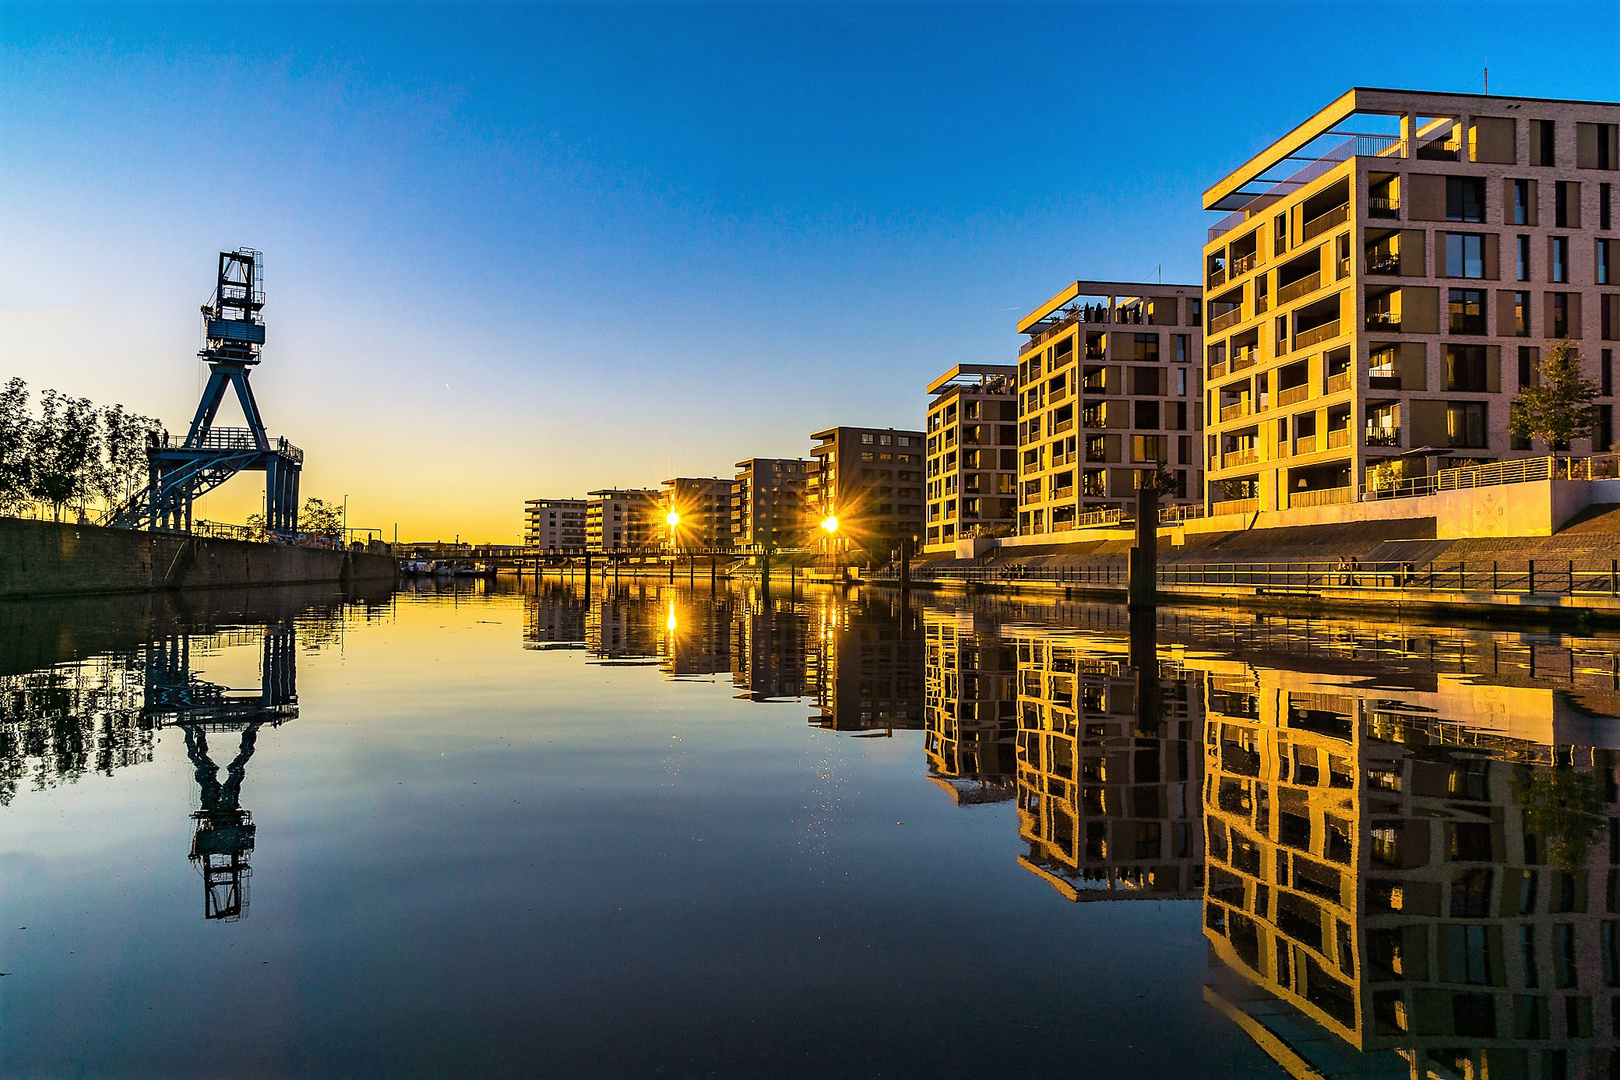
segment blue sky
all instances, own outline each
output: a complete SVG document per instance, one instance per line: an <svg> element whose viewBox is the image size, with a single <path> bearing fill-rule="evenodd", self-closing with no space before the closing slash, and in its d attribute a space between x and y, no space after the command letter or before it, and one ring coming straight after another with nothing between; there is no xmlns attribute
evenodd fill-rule
<svg viewBox="0 0 1620 1080"><path fill-rule="evenodd" d="M1487 63L1494 93L1620 100L1620 4L879 4L25 5L0 2L0 376L135 407L183 427L199 386L197 307L208 295L215 251L247 245L266 252L270 349L254 381L270 426L307 448L306 493L351 498L351 520L412 536L517 537L522 498L722 473L743 456L804 454L810 430L838 423L920 426L925 382L954 363L1010 360L1016 318L1077 277L1193 280L1206 216L1198 198L1208 184L1353 84L1477 92ZM205 516L240 521L258 495L215 494Z"/></svg>

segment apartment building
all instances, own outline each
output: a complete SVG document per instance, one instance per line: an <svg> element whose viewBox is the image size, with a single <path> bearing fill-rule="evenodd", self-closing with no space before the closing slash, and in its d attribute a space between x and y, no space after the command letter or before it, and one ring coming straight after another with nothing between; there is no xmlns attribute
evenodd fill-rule
<svg viewBox="0 0 1620 1080"><path fill-rule="evenodd" d="M1510 401L1534 378L1547 343L1567 338L1579 348L1587 374L1601 385L1600 421L1594 438L1576 440L1575 453L1613 446L1614 352L1620 337L1620 232L1616 232L1620 104L1354 88L1204 192L1204 208L1228 213L1210 229L1204 250L1209 500L1217 511L1271 510L1345 502L1405 475L1548 452L1515 439L1508 430Z"/></svg>
<svg viewBox="0 0 1620 1080"><path fill-rule="evenodd" d="M730 549L731 543L731 481L712 477L678 477L664 480L658 519L663 529L666 548L681 552L707 552ZM667 522L672 512L678 515L678 522L672 527Z"/></svg>
<svg viewBox="0 0 1620 1080"><path fill-rule="evenodd" d="M769 546L776 548L801 546L815 525L806 502L806 482L815 465L813 461L798 459L754 458L736 462L737 474L731 483L730 506L731 536L734 547L751 549Z"/></svg>
<svg viewBox="0 0 1620 1080"><path fill-rule="evenodd" d="M922 612L924 639L924 743L929 779L943 788L959 806L1006 801L1013 797L1015 770L1014 736L1016 703L1012 689L1016 673L1015 646L998 638L994 627L970 612L948 612L925 608Z"/></svg>
<svg viewBox="0 0 1620 1080"><path fill-rule="evenodd" d="M816 713L809 718L811 726L834 731L871 731L920 730L923 725L923 655L913 613L895 613L887 599L864 596L819 610L819 626L812 622L806 661L814 680Z"/></svg>
<svg viewBox="0 0 1620 1080"><path fill-rule="evenodd" d="M926 391L931 397L926 420L926 518L925 547L943 548L958 539L979 535L1012 535L1017 523L1017 367L1012 365L956 365L929 384Z"/></svg>
<svg viewBox="0 0 1620 1080"><path fill-rule="evenodd" d="M1168 504L1199 502L1203 467L1200 400L1201 294L1196 285L1076 281L1021 320L1017 332L1027 335L1017 363L1019 476L1017 533L1022 536L1064 532L1086 523L1088 513L1133 507L1140 473L1167 472L1173 488L1160 499Z"/></svg>
<svg viewBox="0 0 1620 1080"><path fill-rule="evenodd" d="M588 493L586 504L586 550L597 553L646 554L657 550L663 539L666 530L660 510L661 492L649 489L603 489Z"/></svg>
<svg viewBox="0 0 1620 1080"><path fill-rule="evenodd" d="M523 545L531 551L546 552L580 552L586 547L586 499L533 499L526 502L526 519Z"/></svg>
<svg viewBox="0 0 1620 1080"><path fill-rule="evenodd" d="M812 510L812 521L819 523L833 516L839 522L836 533L815 538L816 547L854 563L886 563L899 549L903 539L915 537L920 545L924 530L924 434L920 431L839 426L813 433L812 457L817 466L806 482L807 500Z"/></svg>

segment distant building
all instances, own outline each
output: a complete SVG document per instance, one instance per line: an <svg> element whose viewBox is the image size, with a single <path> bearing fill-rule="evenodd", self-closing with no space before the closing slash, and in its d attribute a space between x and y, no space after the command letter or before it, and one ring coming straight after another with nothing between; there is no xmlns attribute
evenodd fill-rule
<svg viewBox="0 0 1620 1080"><path fill-rule="evenodd" d="M658 522L664 532L662 539L665 547L681 551L704 551L727 550L731 547L730 505L732 481L718 478L678 477L664 480ZM679 520L672 532L667 516L672 512L679 514Z"/></svg>
<svg viewBox="0 0 1620 1080"><path fill-rule="evenodd" d="M813 461L797 459L752 458L736 462L738 472L731 484L731 536L734 547L750 548L768 545L779 548L801 546L815 525L806 502L806 481L816 465Z"/></svg>
<svg viewBox="0 0 1620 1080"><path fill-rule="evenodd" d="M534 499L527 501L524 547L532 551L546 552L581 551L586 547L586 499Z"/></svg>
<svg viewBox="0 0 1620 1080"><path fill-rule="evenodd" d="M604 489L589 493L586 508L586 546L589 551L603 553L645 554L657 550L662 540L662 520L659 514L660 492L648 489Z"/></svg>
<svg viewBox="0 0 1620 1080"><path fill-rule="evenodd" d="M924 525L924 434L920 431L840 426L814 433L811 454L818 466L805 485L815 523L833 516L840 522L836 535L818 535L814 542L821 551L836 552L853 562L884 563L899 547L902 538L922 538Z"/></svg>
<svg viewBox="0 0 1620 1080"><path fill-rule="evenodd" d="M1560 338L1579 344L1584 372L1600 385L1596 433L1570 447L1578 454L1614 446L1614 350L1620 334L1620 104L1354 88L1205 191L1205 210L1224 212L1204 245L1208 384L1209 497L1215 512L1271 511L1357 501L1361 493L1438 465L1457 466L1548 453L1514 437L1507 428L1511 399L1536 376L1541 349Z"/></svg>
<svg viewBox="0 0 1620 1080"><path fill-rule="evenodd" d="M927 519L924 546L943 546L985 530L1003 530L1010 535L1016 526L1018 462L1017 367L1013 365L956 365L928 385L926 392L932 396L927 415L926 470Z"/></svg>
<svg viewBox="0 0 1620 1080"><path fill-rule="evenodd" d="M1018 332L1029 335L1018 361L1020 475L1018 532L1020 536L1065 532L1083 524L1088 512L1133 507L1140 473L1168 472L1173 491L1160 497L1166 503L1198 503L1202 497L1202 421L1199 376L1201 297L1196 285L1076 281L1018 322Z"/></svg>

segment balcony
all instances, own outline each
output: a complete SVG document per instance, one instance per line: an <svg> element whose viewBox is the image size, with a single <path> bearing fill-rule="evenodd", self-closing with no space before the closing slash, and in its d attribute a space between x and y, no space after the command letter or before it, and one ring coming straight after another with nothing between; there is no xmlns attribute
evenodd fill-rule
<svg viewBox="0 0 1620 1080"><path fill-rule="evenodd" d="M1338 336L1340 332L1340 323L1338 319L1334 319L1329 322L1320 325L1295 335L1293 345L1294 349L1305 348L1331 339Z"/></svg>
<svg viewBox="0 0 1620 1080"><path fill-rule="evenodd" d="M1400 219L1400 203L1398 199L1386 197L1368 197L1368 217L1376 218Z"/></svg>
<svg viewBox="0 0 1620 1080"><path fill-rule="evenodd" d="M1224 422L1248 415L1249 411L1249 401L1245 399L1235 404L1220 408L1219 421Z"/></svg>
<svg viewBox="0 0 1620 1080"><path fill-rule="evenodd" d="M1325 386L1325 395L1332 395L1348 391L1351 387L1351 374L1348 370L1328 376Z"/></svg>
<svg viewBox="0 0 1620 1080"><path fill-rule="evenodd" d="M1219 379L1228 373L1228 365L1226 361L1222 360L1211 364L1209 370L1209 379Z"/></svg>
<svg viewBox="0 0 1620 1080"><path fill-rule="evenodd" d="M1230 274L1234 278L1251 270L1257 265L1257 255L1252 252L1247 254L1233 257L1230 266Z"/></svg>
<svg viewBox="0 0 1620 1080"><path fill-rule="evenodd" d="M1368 426L1365 431L1364 442L1367 447L1397 447L1401 446L1400 431L1399 427Z"/></svg>
<svg viewBox="0 0 1620 1080"><path fill-rule="evenodd" d="M1305 242L1330 230L1348 220L1349 205L1346 203L1332 209L1304 223L1301 232L1301 243Z"/></svg>
<svg viewBox="0 0 1620 1080"><path fill-rule="evenodd" d="M1227 272L1225 266L1220 266L1210 271L1208 275L1207 287L1212 289L1223 285L1227 279Z"/></svg>
<svg viewBox="0 0 1620 1080"><path fill-rule="evenodd" d="M1248 499L1224 500L1211 502L1210 516L1226 514L1245 514L1257 512L1259 508L1259 499Z"/></svg>
<svg viewBox="0 0 1620 1080"><path fill-rule="evenodd" d="M1379 249L1367 253L1366 273L1370 275L1379 275L1394 276L1400 274L1401 264L1399 253L1393 250Z"/></svg>
<svg viewBox="0 0 1620 1080"><path fill-rule="evenodd" d="M1401 330L1402 321L1400 312L1386 311L1369 311L1366 316L1366 327L1369 331L1397 333Z"/></svg>
<svg viewBox="0 0 1620 1080"><path fill-rule="evenodd" d="M1255 365L1259 359L1259 348L1251 347L1241 350L1234 350L1231 365L1231 371L1235 373Z"/></svg>
<svg viewBox="0 0 1620 1080"><path fill-rule="evenodd" d="M1258 450L1255 446L1228 452L1223 455L1222 468L1233 468L1252 464L1258 461Z"/></svg>
<svg viewBox="0 0 1620 1080"><path fill-rule="evenodd" d="M1309 384L1303 384L1283 389L1278 392L1278 408L1285 407L1306 400L1309 395Z"/></svg>
<svg viewBox="0 0 1620 1080"><path fill-rule="evenodd" d="M1319 289L1322 284L1320 270L1310 274L1279 289L1277 296L1277 300L1279 307Z"/></svg>
<svg viewBox="0 0 1620 1080"><path fill-rule="evenodd" d="M1329 449L1341 448L1350 445L1351 428L1346 427L1329 430L1327 438L1327 444Z"/></svg>
<svg viewBox="0 0 1620 1080"><path fill-rule="evenodd" d="M1290 492L1289 497L1289 508L1297 508L1341 504L1353 501L1353 488L1346 486Z"/></svg>
<svg viewBox="0 0 1620 1080"><path fill-rule="evenodd" d="M1297 455L1305 455L1315 453L1317 448L1317 441L1314 435L1298 437L1294 442L1294 453Z"/></svg>
<svg viewBox="0 0 1620 1080"><path fill-rule="evenodd" d="M1055 424L1052 428L1050 434L1055 435L1061 434L1072 430L1074 426L1074 420L1072 416L1064 420Z"/></svg>
<svg viewBox="0 0 1620 1080"><path fill-rule="evenodd" d="M1241 321L1241 306L1235 306L1229 310L1212 318L1210 324L1210 333L1218 333L1235 325Z"/></svg>

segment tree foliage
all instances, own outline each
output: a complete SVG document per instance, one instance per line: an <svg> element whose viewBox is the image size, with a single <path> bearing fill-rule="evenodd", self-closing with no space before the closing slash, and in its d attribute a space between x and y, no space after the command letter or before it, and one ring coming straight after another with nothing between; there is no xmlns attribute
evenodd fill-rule
<svg viewBox="0 0 1620 1080"><path fill-rule="evenodd" d="M318 535L337 535L341 533L343 526L341 506L326 501L317 497L309 497L305 501L300 512L298 525L300 533Z"/></svg>
<svg viewBox="0 0 1620 1080"><path fill-rule="evenodd" d="M60 520L62 509L70 502L83 500L95 494L101 473L101 433L96 410L88 399L68 397L47 389L41 396L39 421L33 425L29 451L32 466L31 493L35 499L51 506L55 517Z"/></svg>
<svg viewBox="0 0 1620 1080"><path fill-rule="evenodd" d="M1588 860L1588 849L1598 838L1603 826L1603 801L1597 778L1565 766L1549 768L1527 768L1516 773L1513 782L1513 798L1523 810L1525 829L1543 840L1548 864L1572 874L1584 867Z"/></svg>
<svg viewBox="0 0 1620 1080"><path fill-rule="evenodd" d="M1509 429L1515 436L1545 443L1552 451L1567 449L1574 438L1590 437L1598 419L1598 408L1592 403L1599 393L1598 384L1582 374L1579 349L1568 339L1552 342L1544 352L1538 366L1540 383L1522 388L1510 406Z"/></svg>
<svg viewBox="0 0 1620 1080"><path fill-rule="evenodd" d="M58 520L68 505L83 509L96 498L112 504L126 497L147 480L147 444L161 427L154 419L125 411L119 404L102 410L85 398L73 398L48 389L40 395L37 415L30 407L30 393L22 379L12 378L0 390L0 514L19 514L36 505L48 506Z"/></svg>
<svg viewBox="0 0 1620 1080"><path fill-rule="evenodd" d="M32 503L32 468L30 454L33 436L32 431L34 422L28 407L29 395L25 383L19 378L11 378L0 392L0 514L16 514Z"/></svg>

